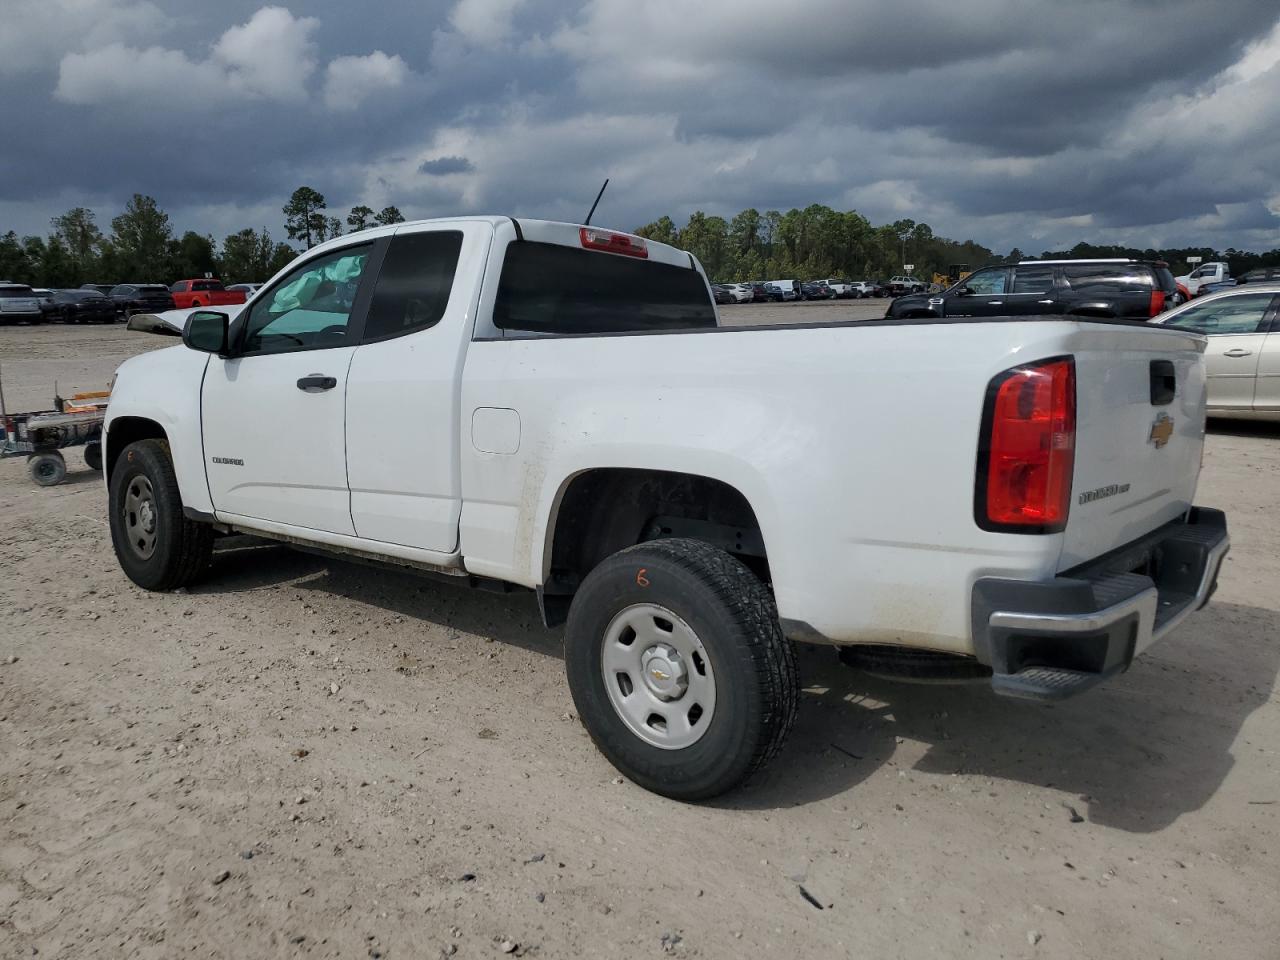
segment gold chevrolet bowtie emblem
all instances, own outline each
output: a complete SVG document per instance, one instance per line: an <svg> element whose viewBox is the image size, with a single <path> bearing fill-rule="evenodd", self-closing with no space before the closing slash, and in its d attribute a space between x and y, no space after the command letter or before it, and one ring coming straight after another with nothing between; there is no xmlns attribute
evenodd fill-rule
<svg viewBox="0 0 1280 960"><path fill-rule="evenodd" d="M665 681L669 679L669 675L658 668L651 668L651 674L657 681Z"/></svg>
<svg viewBox="0 0 1280 960"><path fill-rule="evenodd" d="M1150 430L1149 441L1154 444L1157 449L1163 448L1168 442L1174 431L1174 421L1167 415L1162 413L1155 420Z"/></svg>

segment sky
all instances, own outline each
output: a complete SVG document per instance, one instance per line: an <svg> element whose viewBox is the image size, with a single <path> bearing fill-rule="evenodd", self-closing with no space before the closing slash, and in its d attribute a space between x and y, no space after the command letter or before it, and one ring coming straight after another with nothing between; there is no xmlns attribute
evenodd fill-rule
<svg viewBox="0 0 1280 960"><path fill-rule="evenodd" d="M954 239L973 239L997 251L1061 249L1082 240L1150 247L1190 245L1259 250L1280 247L1280 8L1274 0L903 0L376 0L294 0L286 6L239 0L0 0L0 116L0 230L47 234L51 217L79 204L93 208L105 230L133 192L154 195L177 229L222 236L245 227L266 227L283 240L282 204L299 184L315 187L340 217L354 204L397 205L410 218L486 213L581 221L605 176L612 179L594 222L628 230L667 214L680 223L694 210L729 216L746 207L784 210L813 203L858 210L878 224L908 217Z"/></svg>

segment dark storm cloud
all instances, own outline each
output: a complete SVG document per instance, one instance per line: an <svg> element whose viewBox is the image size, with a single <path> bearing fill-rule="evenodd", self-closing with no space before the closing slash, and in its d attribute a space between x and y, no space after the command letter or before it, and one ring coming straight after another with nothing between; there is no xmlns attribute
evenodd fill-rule
<svg viewBox="0 0 1280 960"><path fill-rule="evenodd" d="M361 5L322 0L266 7L257 0L12 0L0 46L0 112L22 119L23 137L0 141L0 228L43 233L51 216L78 202L93 205L105 223L133 191L154 194L180 228L222 234L263 220L279 233L279 209L291 189L304 182L324 192L336 213L355 203L398 204L410 216L489 211L580 219L604 176L614 178L600 215L624 228L701 209L728 216L745 206L784 209L816 202L860 209L876 222L907 216L929 222L936 232L1029 249L1088 240L1280 246L1280 186L1280 34L1274 2L973 0L935 0L891 5L843 0L699 0L589 0L570 6L556 0L387 0Z"/></svg>
<svg viewBox="0 0 1280 960"><path fill-rule="evenodd" d="M475 167L468 158L454 155L425 160L419 166L419 172L433 176L441 176L472 171Z"/></svg>

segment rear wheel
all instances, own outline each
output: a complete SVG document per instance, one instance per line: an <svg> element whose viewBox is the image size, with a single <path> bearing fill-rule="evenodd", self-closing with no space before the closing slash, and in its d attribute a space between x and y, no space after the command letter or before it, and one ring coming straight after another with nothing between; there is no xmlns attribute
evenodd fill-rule
<svg viewBox="0 0 1280 960"><path fill-rule="evenodd" d="M773 599L765 585L737 559L705 542L683 539L651 541L614 554L589 573L572 601L565 638L569 686L584 725L602 753L625 775L648 790L676 799L692 801L712 798L739 785L778 753L793 723L799 696L794 650L782 634Z"/></svg>
<svg viewBox="0 0 1280 960"><path fill-rule="evenodd" d="M55 451L32 456L29 460L29 470L32 481L41 486L53 486L61 483L65 480L67 469L65 460L61 454Z"/></svg>
<svg viewBox="0 0 1280 960"><path fill-rule="evenodd" d="M103 460L100 442L86 443L83 453L84 459L87 466L94 471L101 471L103 466Z"/></svg>
<svg viewBox="0 0 1280 960"><path fill-rule="evenodd" d="M110 525L114 550L121 567L130 579L144 589L161 591L174 589L195 581L208 566L212 550L212 531L210 526L186 519L167 441L149 439L132 443L122 451L113 468L109 490Z"/></svg>

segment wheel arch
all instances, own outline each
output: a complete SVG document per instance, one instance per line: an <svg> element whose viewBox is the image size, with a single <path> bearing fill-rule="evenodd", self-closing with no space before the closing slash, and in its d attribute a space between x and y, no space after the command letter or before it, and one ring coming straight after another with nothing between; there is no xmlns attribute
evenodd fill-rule
<svg viewBox="0 0 1280 960"><path fill-rule="evenodd" d="M105 438L103 453L103 473L108 482L115 464L122 450L131 443L147 439L158 439L168 442L168 436L163 426L155 420L138 416L123 416L112 419Z"/></svg>
<svg viewBox="0 0 1280 960"><path fill-rule="evenodd" d="M750 498L733 482L701 472L646 468L597 466L582 469L564 478L556 492L546 524L538 592L544 619L550 627L564 621L570 600L584 577L608 556L635 544L674 536L702 540L734 554L767 583L772 578L760 515Z"/></svg>

